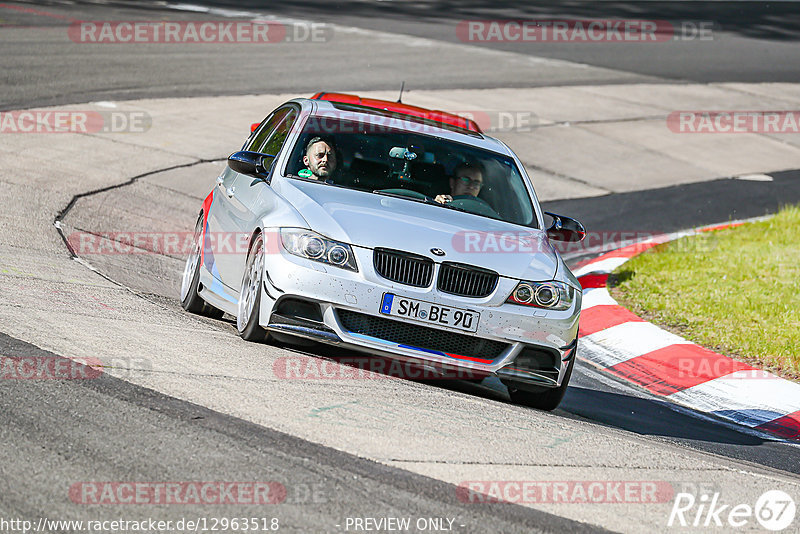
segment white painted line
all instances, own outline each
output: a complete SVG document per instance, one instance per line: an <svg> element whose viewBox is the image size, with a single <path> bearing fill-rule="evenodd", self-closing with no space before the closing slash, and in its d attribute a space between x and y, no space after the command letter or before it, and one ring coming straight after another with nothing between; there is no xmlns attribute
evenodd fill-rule
<svg viewBox="0 0 800 534"><path fill-rule="evenodd" d="M203 13L225 17L243 17L252 18L254 22L269 21L287 24L297 24L301 25L320 24L333 29L338 33L361 35L371 37L380 41L403 45L412 48L432 48L437 50L448 49L469 49L470 53L494 57L504 60L514 59L529 64L533 69L542 66L562 68L601 70L607 72L623 74L621 71L589 64L565 60L530 55L519 52L514 52L486 47L471 43L453 43L440 40L411 36L407 34L389 32L317 21L311 19L288 17L275 15L267 11L257 12L220 8L212 8L188 3L166 4L167 9Z"/></svg>
<svg viewBox="0 0 800 534"><path fill-rule="evenodd" d="M581 307L582 312L590 308L601 305L619 305L610 295L606 288L592 288L584 290Z"/></svg>
<svg viewBox="0 0 800 534"><path fill-rule="evenodd" d="M780 417L800 410L800 385L768 374L772 378L768 378L763 375L753 377L752 373L745 371L739 371L669 395L669 399L691 407L733 419L745 425L754 427Z"/></svg>
<svg viewBox="0 0 800 534"><path fill-rule="evenodd" d="M630 258L622 257L612 257L590 263L574 271L575 276L578 277L593 273L609 273L621 265L627 262Z"/></svg>
<svg viewBox="0 0 800 534"><path fill-rule="evenodd" d="M257 17L261 15L256 12L219 8L210 8L203 6L192 4L168 4L167 7L176 10L203 13L225 17Z"/></svg>
<svg viewBox="0 0 800 534"><path fill-rule="evenodd" d="M602 369L606 369L626 360L626 357L617 353L618 347L610 347L604 344L600 344L591 340L587 337L579 339L580 353L583 358Z"/></svg>
<svg viewBox="0 0 800 534"><path fill-rule="evenodd" d="M645 322L626 322L581 338L581 343L589 343L604 349L598 356L603 362L608 367L621 363L642 355L674 345L691 345L692 343L678 336L663 330L653 324Z"/></svg>
<svg viewBox="0 0 800 534"><path fill-rule="evenodd" d="M744 174L746 175L735 176L734 179L746 181L767 182L773 182L773 177L769 175L765 174Z"/></svg>
<svg viewBox="0 0 800 534"><path fill-rule="evenodd" d="M194 12L200 12L205 13L209 12L209 8L202 6L191 4L168 4L167 7L172 9L179 10Z"/></svg>

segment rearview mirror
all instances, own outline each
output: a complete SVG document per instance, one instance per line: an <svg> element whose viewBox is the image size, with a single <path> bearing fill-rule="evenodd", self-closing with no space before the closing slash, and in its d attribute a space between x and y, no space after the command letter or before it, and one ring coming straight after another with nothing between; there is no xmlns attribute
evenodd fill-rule
<svg viewBox="0 0 800 534"><path fill-rule="evenodd" d="M578 221L570 217L562 216L549 212L544 212L548 215L553 218L553 223L547 230L547 234L549 238L557 241L576 242L583 240L586 234L584 226Z"/></svg>
<svg viewBox="0 0 800 534"><path fill-rule="evenodd" d="M270 175L270 169L274 161L276 156L263 154L249 151L240 151L232 154L228 157L227 164L233 170L239 173L269 181Z"/></svg>

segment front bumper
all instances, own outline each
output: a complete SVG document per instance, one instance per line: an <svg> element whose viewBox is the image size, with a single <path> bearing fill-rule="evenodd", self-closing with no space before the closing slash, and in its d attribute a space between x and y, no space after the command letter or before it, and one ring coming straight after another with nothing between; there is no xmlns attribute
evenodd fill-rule
<svg viewBox="0 0 800 534"><path fill-rule="evenodd" d="M282 250L266 256L260 323L273 333L286 334L340 346L367 353L406 361L427 363L438 369L469 369L480 375L494 375L506 382L520 382L539 387L556 387L560 385L569 362L574 356L574 341L577 337L580 297L569 310L552 311L505 303L519 280L501 277L494 292L485 298L461 297L440 292L433 283L428 288L419 288L393 282L383 278L375 272L372 261L372 250L353 246L359 271L352 272L291 255ZM450 327L389 318L379 312L385 292L440 305L471 310L481 313L477 331L471 334ZM433 280L439 275L436 264ZM451 350L463 346L466 350ZM474 349L477 353L464 353Z"/></svg>

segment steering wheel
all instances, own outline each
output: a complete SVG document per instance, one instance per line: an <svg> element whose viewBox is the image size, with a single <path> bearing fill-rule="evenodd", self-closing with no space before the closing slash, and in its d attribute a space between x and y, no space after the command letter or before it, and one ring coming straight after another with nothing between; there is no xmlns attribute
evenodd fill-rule
<svg viewBox="0 0 800 534"><path fill-rule="evenodd" d="M471 213L496 218L500 218L499 214L483 199L470 195L455 195L449 205L462 209Z"/></svg>

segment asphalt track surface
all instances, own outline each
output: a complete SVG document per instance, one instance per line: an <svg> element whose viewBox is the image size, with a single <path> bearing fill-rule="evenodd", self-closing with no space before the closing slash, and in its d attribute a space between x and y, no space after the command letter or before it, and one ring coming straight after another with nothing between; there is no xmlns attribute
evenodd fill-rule
<svg viewBox="0 0 800 534"><path fill-rule="evenodd" d="M479 532L490 523L501 532L546 532L551 531L592 532L601 530L549 514L510 505L499 518L494 508L461 502L448 484L366 460L153 392L106 375L98 379L32 383L21 381L3 385L1 441L14 443L13 450L3 447L4 480L11 482L4 489L1 507L4 517L70 517L74 502L64 502L64 488L75 483L68 471L91 473L94 480L117 480L132 468L142 480L246 480L275 481L284 485L285 493L276 492L275 516L291 531L331 531L347 517L381 516L456 517L464 524L458 531ZM106 507L92 512L92 519L113 520L122 514L131 519L156 515L161 519L177 521L187 517L252 517L252 508L245 505L192 506L188 505L135 514ZM0 352L10 357L60 358L56 355L0 334ZM66 464L71 465L65 474L60 466L54 478L47 468ZM92 405L104 408L92 410L89 418L85 408ZM258 515L271 513L268 505Z"/></svg>
<svg viewBox="0 0 800 534"><path fill-rule="evenodd" d="M587 526L541 512L511 505L489 508L459 503L451 485L360 458L106 376L96 381L3 381L0 420L2 478L10 482L0 501L0 511L6 516L68 515L63 488L90 473L94 480L148 479L153 480L240 479L290 480L293 490L279 514L291 524L328 531L333 517L395 515L458 516L469 532L493 531L579 531ZM0 110L111 99L319 90L322 81L329 88L353 88L352 71L359 72L358 88L382 90L396 86L398 79L415 80L420 88L508 86L514 70L499 65L490 81L476 72L447 72L431 81L425 57L396 58L378 54L364 62L404 61L403 75L393 79L386 72L348 63L349 71L331 63L309 61L299 49L295 55L258 52L230 59L232 51L215 48L175 52L142 47L68 47L46 36L64 20L2 9L2 23L33 27L28 43L2 43L3 89ZM681 20L716 20L727 44L715 57L702 59L691 53L691 43L678 43L655 63L642 47L620 55L603 48L580 50L574 45L510 50L626 71L631 76L574 73L562 80L562 84L649 81L796 81L798 21L794 4L715 3L620 3L539 4L535 7L501 7L461 2L432 9L425 3L349 3L334 9L331 4L285 2L268 8L270 13L454 42L451 21L472 18L598 17L635 13L638 18ZM662 442L792 474L800 474L797 449L679 411L612 380L602 380L589 371L576 373L557 417L591 421L642 436L653 443ZM797 172L773 174L773 182L718 181L602 197L551 202L544 207L575 216L591 227L618 230L650 228L666 231L774 212L780 205L800 201ZM32 7L85 20L108 20L205 17L118 2L68 5L44 2ZM4 355L32 354L56 356L2 334L0 348ZM464 384L439 385L492 401L503 398L499 393ZM163 517L210 515L211 509L164 509ZM515 80L521 85L549 85L547 79ZM312 488L321 488L324 497L314 500ZM97 514L112 517L118 510L104 509ZM439 58L444 66L457 53ZM169 298L153 290L153 298Z"/></svg>
<svg viewBox="0 0 800 534"><path fill-rule="evenodd" d="M240 20L249 20L254 13L336 25L328 32L326 45L293 41L266 47L225 43L181 46L146 43L101 45L64 41L63 33L72 21L177 20L202 21L223 19L219 14L167 9L165 4L110 0L95 2L46 2L3 4L36 10L36 14L9 8L0 9L0 23L7 28L27 29L25 38L5 41L0 33L4 52L0 58L4 89L0 97L0 109L134 98L273 93L311 93L321 90L349 90L398 89L404 80L408 89L520 87L640 82L795 81L800 57L800 13L795 2L457 2L286 1L273 3L217 1L171 2L226 10L224 20L237 20L229 11L244 13ZM462 42L455 31L462 20L502 20L582 19L610 17L662 21L678 28L684 23L713 22L712 40L676 39L662 43L606 43ZM343 26L396 34L395 43L409 44L421 39L438 43L435 49L425 46L399 51L387 37L378 38L378 47L336 38L353 34ZM507 61L497 62L492 50L514 51L522 58L566 60L593 68L554 69L542 62L534 71Z"/></svg>

